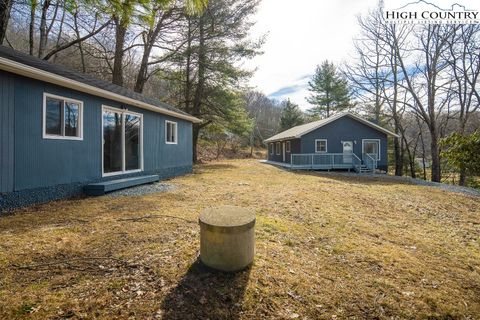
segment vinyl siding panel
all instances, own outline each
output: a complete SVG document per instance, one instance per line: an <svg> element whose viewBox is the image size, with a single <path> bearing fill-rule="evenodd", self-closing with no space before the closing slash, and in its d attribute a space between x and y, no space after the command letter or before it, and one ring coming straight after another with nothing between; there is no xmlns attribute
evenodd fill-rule
<svg viewBox="0 0 480 320"><path fill-rule="evenodd" d="M387 155L387 135L349 117L345 116L313 131L302 136L301 141L301 153L315 153L315 139L327 139L327 153L343 153L343 148L342 141L354 141L354 153L361 158L362 154L362 139L380 139L380 161L378 161L378 166L385 170L388 162Z"/></svg>
<svg viewBox="0 0 480 320"><path fill-rule="evenodd" d="M18 76L11 75L15 82L15 149L14 190L21 190L74 183L83 183L102 180L102 146L103 142L102 121L102 105L129 110L143 115L144 169L145 174L159 172L166 169L192 165L192 137L191 132L192 124L186 121L138 108L39 81ZM43 92L83 101L83 141L53 139L42 139L43 103ZM165 123L167 119L178 123L178 145L165 145ZM114 177L122 177L122 174Z"/></svg>
<svg viewBox="0 0 480 320"><path fill-rule="evenodd" d="M14 81L9 74L2 71L0 74L0 192L11 192L14 188L14 100L14 95L15 91L14 86Z"/></svg>
<svg viewBox="0 0 480 320"><path fill-rule="evenodd" d="M292 139L290 140L280 141L281 145L281 149L282 147L283 149L283 142L285 142L290 141L291 145L291 152L286 152L286 163L290 163L291 159L291 154L301 153L300 152L301 146L300 139ZM283 162L283 153L282 149L280 155L276 155L276 150L274 147L274 153L272 156L270 153L270 149L268 149L268 160L273 161L279 162ZM276 141L272 143L270 143L267 145L273 144L275 148Z"/></svg>

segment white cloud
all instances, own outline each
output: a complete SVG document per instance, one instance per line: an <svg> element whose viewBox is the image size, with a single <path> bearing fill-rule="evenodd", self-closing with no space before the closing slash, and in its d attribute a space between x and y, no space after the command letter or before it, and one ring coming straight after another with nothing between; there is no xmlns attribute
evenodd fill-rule
<svg viewBox="0 0 480 320"><path fill-rule="evenodd" d="M293 87L297 90L276 98L289 98L304 109L311 107L304 99L308 94L306 87L308 79L299 80L304 76L312 74L316 66L326 59L338 63L348 59L352 44L352 39L358 31L356 16L361 12L365 12L376 5L378 0L342 0L338 1L310 0L263 0L255 18L257 23L253 31L256 36L268 33L267 39L263 48L264 54L247 63L249 67L254 67L258 69L251 81L251 84L267 94L271 94L283 88Z"/></svg>
<svg viewBox="0 0 480 320"><path fill-rule="evenodd" d="M353 46L352 40L359 32L357 21L357 15L366 13L377 6L379 0L295 0L263 0L255 17L257 23L252 32L256 36L268 33L267 39L263 48L264 54L247 63L248 67L259 69L249 83L268 95L277 92L281 89L289 88L296 89L282 95L276 95L276 98L289 98L303 109L311 107L304 98L309 94L306 88L308 80L299 80L306 75L311 75L318 64L327 59L337 64L351 59ZM385 6L388 8L414 1L415 0L385 0ZM448 0L429 0L444 6L452 3ZM464 0L462 4L468 5L473 0Z"/></svg>

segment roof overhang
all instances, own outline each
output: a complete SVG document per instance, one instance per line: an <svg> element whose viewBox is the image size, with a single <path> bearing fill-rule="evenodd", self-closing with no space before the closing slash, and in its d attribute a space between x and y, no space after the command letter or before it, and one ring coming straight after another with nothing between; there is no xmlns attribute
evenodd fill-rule
<svg viewBox="0 0 480 320"><path fill-rule="evenodd" d="M279 142L279 141L295 139L302 137L300 136L292 136L288 137L284 137L275 139L274 137L269 138L263 141L266 143L273 142Z"/></svg>
<svg viewBox="0 0 480 320"><path fill-rule="evenodd" d="M158 113L189 121L195 123L199 123L203 121L193 116L182 114L134 99L102 89L52 73L16 62L5 58L0 57L0 69L9 72L30 78L58 85L82 92L120 102Z"/></svg>
<svg viewBox="0 0 480 320"><path fill-rule="evenodd" d="M330 117L321 122L318 126L315 126L296 135L277 138L275 138L278 134L263 141L266 143L282 141L285 140L301 138L302 136L339 119L345 116L348 116L372 128L391 136L398 138L401 136L384 128L370 121L364 119L349 112L343 112Z"/></svg>

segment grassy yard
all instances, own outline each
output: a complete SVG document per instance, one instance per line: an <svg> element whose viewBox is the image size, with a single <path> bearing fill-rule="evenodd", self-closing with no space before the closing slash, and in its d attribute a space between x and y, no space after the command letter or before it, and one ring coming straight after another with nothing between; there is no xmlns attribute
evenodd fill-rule
<svg viewBox="0 0 480 320"><path fill-rule="evenodd" d="M160 319L218 318L237 319L364 319L381 318L480 319L480 199L427 187L398 183L387 179L286 171L252 160L237 160L197 166L194 174L170 180L176 189L168 192L136 197L103 197L60 201L19 210L15 215L0 218L0 319L26 318L31 319L108 319L121 318ZM248 270L234 275L213 272L204 268L198 261L199 236L198 215L203 208L222 204L250 207L257 213L255 263Z"/></svg>

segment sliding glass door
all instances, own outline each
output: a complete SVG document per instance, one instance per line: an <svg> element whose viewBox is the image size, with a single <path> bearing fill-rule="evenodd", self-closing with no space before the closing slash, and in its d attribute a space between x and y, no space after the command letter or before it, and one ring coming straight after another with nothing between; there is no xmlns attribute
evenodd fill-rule
<svg viewBox="0 0 480 320"><path fill-rule="evenodd" d="M122 110L104 107L103 110L103 175L110 175L138 171L142 169L142 115Z"/></svg>
<svg viewBox="0 0 480 320"><path fill-rule="evenodd" d="M140 157L141 150L140 147L140 138L141 122L141 118L138 116L130 114L125 114L125 153L125 168L127 171L134 170L138 170L141 168L140 163L141 158Z"/></svg>

